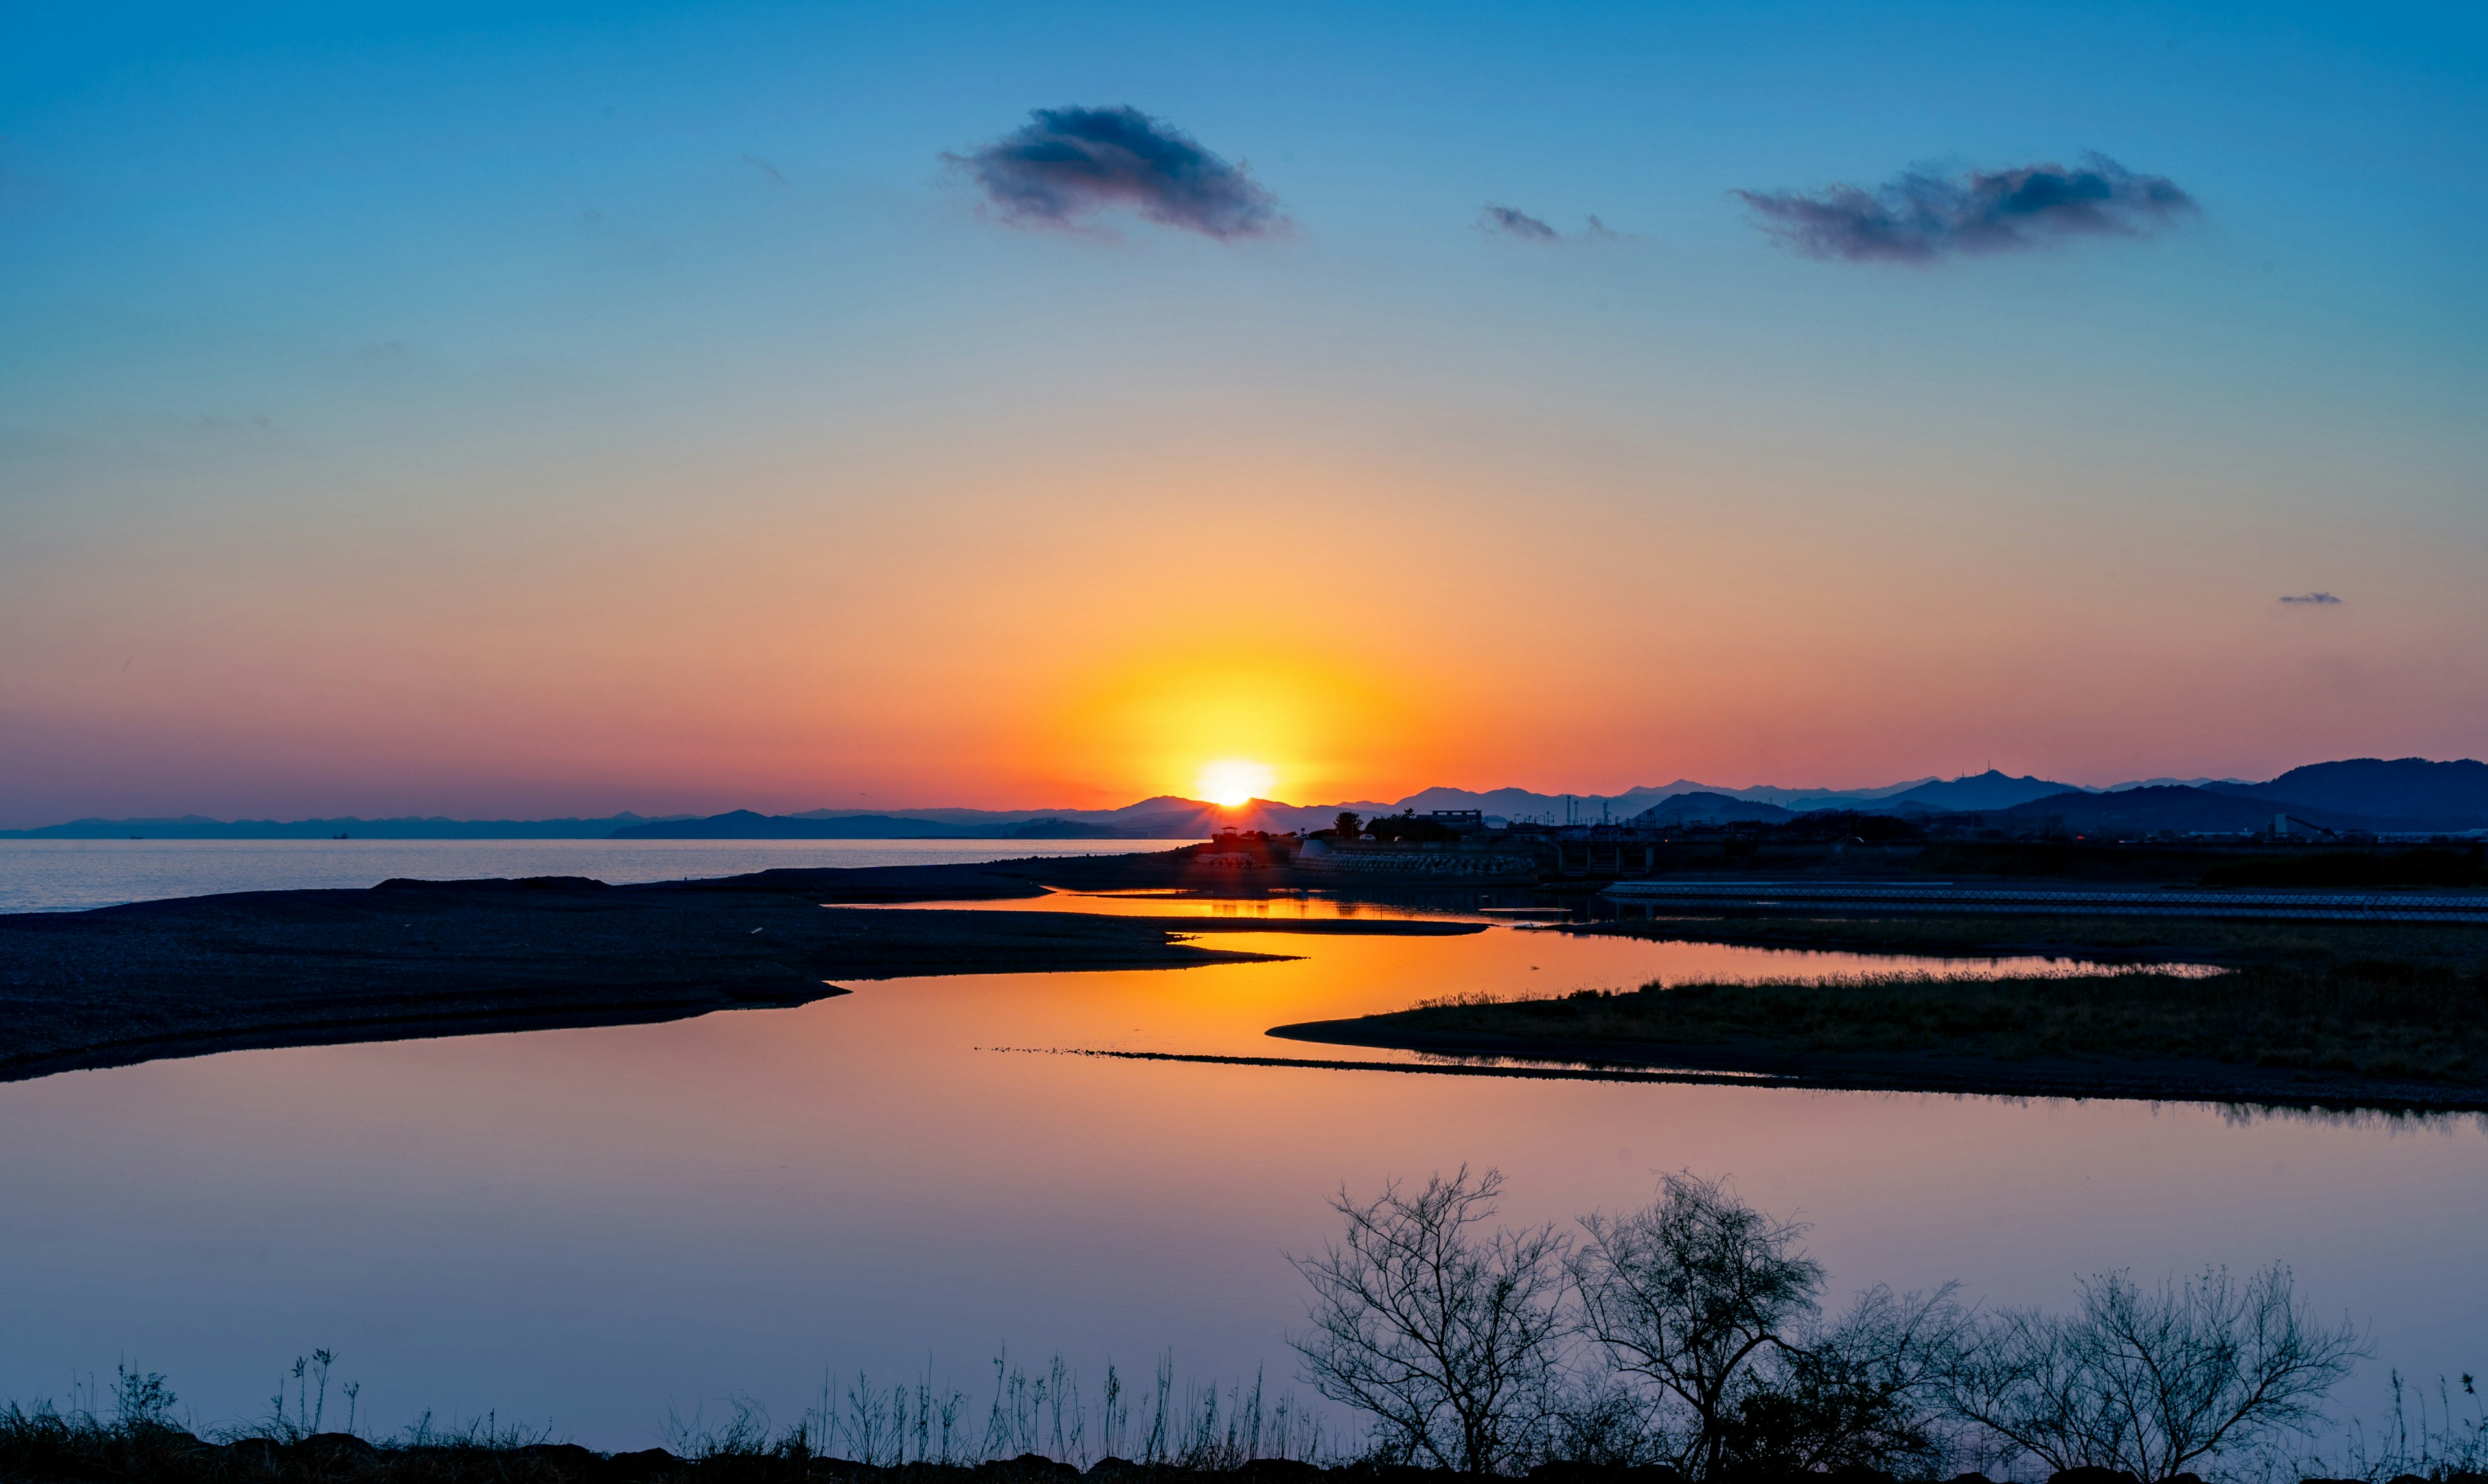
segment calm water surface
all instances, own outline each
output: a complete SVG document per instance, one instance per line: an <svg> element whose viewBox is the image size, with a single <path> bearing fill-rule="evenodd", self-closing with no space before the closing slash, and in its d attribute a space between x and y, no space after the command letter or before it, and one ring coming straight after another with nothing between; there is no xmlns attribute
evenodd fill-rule
<svg viewBox="0 0 2488 1484"><path fill-rule="evenodd" d="M606 1447L655 1442L666 1415L744 1392L791 1420L830 1368L947 1373L973 1392L994 1350L1143 1367L1164 1347L1194 1376L1289 1375L1282 1334L1301 1318L1299 1282L1282 1254L1315 1247L1331 1228L1326 1193L1469 1162L1506 1170L1516 1221L1644 1200L1659 1169L1728 1173L1759 1203L1806 1217L1836 1286L1963 1284L1989 1302L2063 1302L2078 1273L2127 1265L2143 1274L2286 1259L2322 1306L2371 1321L2380 1360L2424 1376L2488 1361L2478 1235L2488 1228L2488 1138L2477 1124L2242 1115L2200 1106L1482 1079L1097 1060L1043 1050L1090 1048L1292 1053L1263 1028L1465 990L1547 991L1710 976L1854 971L1892 961L1572 937L1496 926L1471 938L1405 939L1222 934L1221 944L1300 956L1288 962L1158 971L878 981L803 1009L730 1012L672 1024L227 1054L0 1086L0 1395L42 1395L124 1358L165 1372L205 1419L254 1413L296 1355L325 1344L383 1429L423 1412L529 1417ZM1153 911L1126 898L1070 906ZM2352 1400L2374 1401L2382 1362ZM1277 903L1226 910L1337 910Z"/></svg>
<svg viewBox="0 0 2488 1484"><path fill-rule="evenodd" d="M570 875L620 883L724 876L782 867L854 867L977 862L998 858L1117 854L1175 848L1195 841L995 841L398 840L0 840L0 911L75 910L127 902L238 891L367 887L395 877L435 880Z"/></svg>

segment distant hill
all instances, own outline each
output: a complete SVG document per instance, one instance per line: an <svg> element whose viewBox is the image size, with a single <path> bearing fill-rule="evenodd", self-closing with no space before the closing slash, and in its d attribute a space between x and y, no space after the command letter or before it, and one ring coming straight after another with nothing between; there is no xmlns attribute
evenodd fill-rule
<svg viewBox="0 0 2488 1484"><path fill-rule="evenodd" d="M1402 808L1374 801L1303 807L1258 799L1232 810L1178 796L1158 796L1117 808L1090 810L1067 808L995 810L954 807L910 807L895 812L822 808L774 817L793 820L827 821L892 817L943 825L964 830L963 838L1065 837L1060 835L1024 836L1015 833L1024 826L1099 826L1113 832L1101 837L1193 838L1207 831L1194 827L1223 821L1246 827L1278 830L1327 827L1342 808L1365 815ZM1153 832L1179 826L1173 834Z"/></svg>
<svg viewBox="0 0 2488 1484"><path fill-rule="evenodd" d="M1125 815L1117 825L1104 825L1054 816L979 824L955 824L928 818L876 814L844 814L822 816L772 816L742 809L711 817L636 825L611 832L614 839L1198 839L1207 837L1214 824L1225 822L1250 828L1272 827L1251 804L1232 811L1191 800L1151 800L1162 806L1154 813Z"/></svg>
<svg viewBox="0 0 2488 1484"><path fill-rule="evenodd" d="M1989 813L1993 817L2029 824L2056 816L2070 832L2227 832L2270 829L2276 814L2288 814L2311 824L2338 830L2367 827L2368 821L2293 801L2182 786L2154 786L2099 794L2072 790Z"/></svg>
<svg viewBox="0 0 2488 1484"><path fill-rule="evenodd" d="M1779 803L1796 813L1824 811L1853 811L1869 813L1929 812L1931 806L1920 804L1893 804L1894 799L1912 789L1939 780L1928 778L1878 789L1843 791L1766 791L1759 789L1740 791L1739 797Z"/></svg>
<svg viewBox="0 0 2488 1484"><path fill-rule="evenodd" d="M2249 790L2253 795L2294 799L2311 807L2396 822L2415 829L2467 829L2488 827L2488 764L2470 760L2437 762L2414 757L2394 760L2352 759L2299 767ZM2222 787L2219 792L2248 792Z"/></svg>
<svg viewBox="0 0 2488 1484"><path fill-rule="evenodd" d="M1712 786L1685 778L1611 795L1548 795L1515 787L1479 791L1431 786L1401 798L1298 805L1257 799L1233 811L1170 794L1110 809L824 808L774 816L742 809L709 817L619 815L595 819L484 821L419 818L227 822L191 816L170 819L86 820L0 833L9 838L315 839L345 835L360 839L1201 839L1222 825L1279 831L1326 828L1343 809L1369 818L1407 811L1475 809L1496 820L1588 821L1644 818L1780 820L1819 809L1848 809L1910 817L1953 812L2063 815L2076 829L2220 829L2269 827L2271 813L2285 811L2329 826L2419 831L2488 828L2488 763L2349 759L2297 768L2268 782L2153 778L2100 791L2000 771L1847 790ZM2252 800L2240 808L2205 802L2205 798Z"/></svg>
<svg viewBox="0 0 2488 1484"><path fill-rule="evenodd" d="M804 819L765 815L748 810L737 810L716 816L636 825L615 829L608 837L616 839L909 839L968 837L959 827L924 820L879 815L847 816L830 819Z"/></svg>
<svg viewBox="0 0 2488 1484"><path fill-rule="evenodd" d="M1147 807L1119 811L1115 826L1128 838L1201 839L1222 826L1277 833L1330 826L1339 807L1305 808L1257 799L1230 809L1198 800L1165 798L1146 801Z"/></svg>
<svg viewBox="0 0 2488 1484"><path fill-rule="evenodd" d="M1514 787L1477 791L1439 786L1427 788L1396 801L1345 806L1369 815L1395 814L1410 808L1421 814L1438 810L1477 810L1487 815L1503 818L1561 823L1568 818L1568 807L1573 817L1597 820L1603 804L1609 818L1619 820L1675 793L1703 788L1684 779L1660 788L1637 787L1614 796L1586 795L1548 795Z"/></svg>
<svg viewBox="0 0 2488 1484"><path fill-rule="evenodd" d="M1753 801L1775 803L1796 812L1825 809L1858 809L1937 780L1931 776L1880 786L1843 790L1817 788L1806 789L1761 786L1718 791Z"/></svg>
<svg viewBox="0 0 2488 1484"><path fill-rule="evenodd" d="M1993 768L1983 773L1925 783L1878 800L1877 813L1911 804L1927 809L1957 812L2004 810L2038 799L2070 793L2087 792L2070 784L2043 780L2033 776L2014 777Z"/></svg>
<svg viewBox="0 0 2488 1484"><path fill-rule="evenodd" d="M1568 799L1574 819L1596 821L1603 813L1612 821L1623 821L1671 798L1699 794L1795 809L1856 807L1929 780L1847 791L1763 786L1737 788L1680 778L1668 784L1636 786L1611 796L1592 794L1549 795L1513 787L1483 791L1432 786L1393 802L1371 801L1308 807L1298 812L1313 816L1346 808L1368 815L1396 813L1412 808L1421 814L1436 810L1475 809L1493 817L1561 823L1567 818Z"/></svg>
<svg viewBox="0 0 2488 1484"><path fill-rule="evenodd" d="M1625 822L1639 826L1660 827L1687 825L1748 822L1781 823L1795 817L1791 811L1774 805L1743 799L1714 792L1701 791L1671 796Z"/></svg>

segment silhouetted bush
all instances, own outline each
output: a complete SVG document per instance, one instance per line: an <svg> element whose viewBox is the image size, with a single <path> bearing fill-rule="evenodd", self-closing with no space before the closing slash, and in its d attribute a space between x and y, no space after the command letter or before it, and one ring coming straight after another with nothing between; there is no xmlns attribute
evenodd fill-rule
<svg viewBox="0 0 2488 1484"><path fill-rule="evenodd" d="M1431 842L1446 842L1456 838L1456 832L1440 821L1416 816L1411 812L1394 816L1377 816L1365 826L1365 832L1378 841Z"/></svg>

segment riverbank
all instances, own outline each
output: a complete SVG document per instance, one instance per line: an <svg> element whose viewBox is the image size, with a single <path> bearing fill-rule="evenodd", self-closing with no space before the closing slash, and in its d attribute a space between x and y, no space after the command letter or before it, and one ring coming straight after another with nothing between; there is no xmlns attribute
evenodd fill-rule
<svg viewBox="0 0 2488 1484"><path fill-rule="evenodd" d="M1135 887L1182 885L1191 872L1190 851L1158 854L850 870L777 870L709 882L616 886L578 878L446 882L392 882L365 890L262 892L143 903L81 912L0 914L0 1080L233 1050L665 1021L729 1008L800 1004L844 992L834 981L969 973L1174 967L1269 958L1195 943L1197 936L1240 932L1443 934L1480 931L1472 924L1370 919L1141 918L1019 910L841 910L834 905L1033 898L1053 884Z"/></svg>
<svg viewBox="0 0 2488 1484"><path fill-rule="evenodd" d="M1831 982L1698 983L1521 1000L1456 997L1384 1015L1276 1026L1274 1038L1426 1053L1744 1075L1805 1087L2454 1111L2488 1110L2488 985L2479 969L2363 961L2311 966L2261 964L2211 974L2142 971L1974 979L1898 975Z"/></svg>

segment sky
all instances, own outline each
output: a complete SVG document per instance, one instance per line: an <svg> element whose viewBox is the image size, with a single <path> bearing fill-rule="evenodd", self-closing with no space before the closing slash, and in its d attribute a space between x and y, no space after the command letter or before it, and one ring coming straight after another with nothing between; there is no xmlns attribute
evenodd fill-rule
<svg viewBox="0 0 2488 1484"><path fill-rule="evenodd" d="M1256 764L1283 799L1391 798L1432 784L1598 793L1675 778L1843 788L1996 767L2077 783L2274 773L2333 756L2479 756L2488 720L2487 17L2471 7L1958 5L466 5L22 8L0 53L0 827L83 816L545 815L926 805L1099 806L1197 787L1213 764Z"/></svg>

